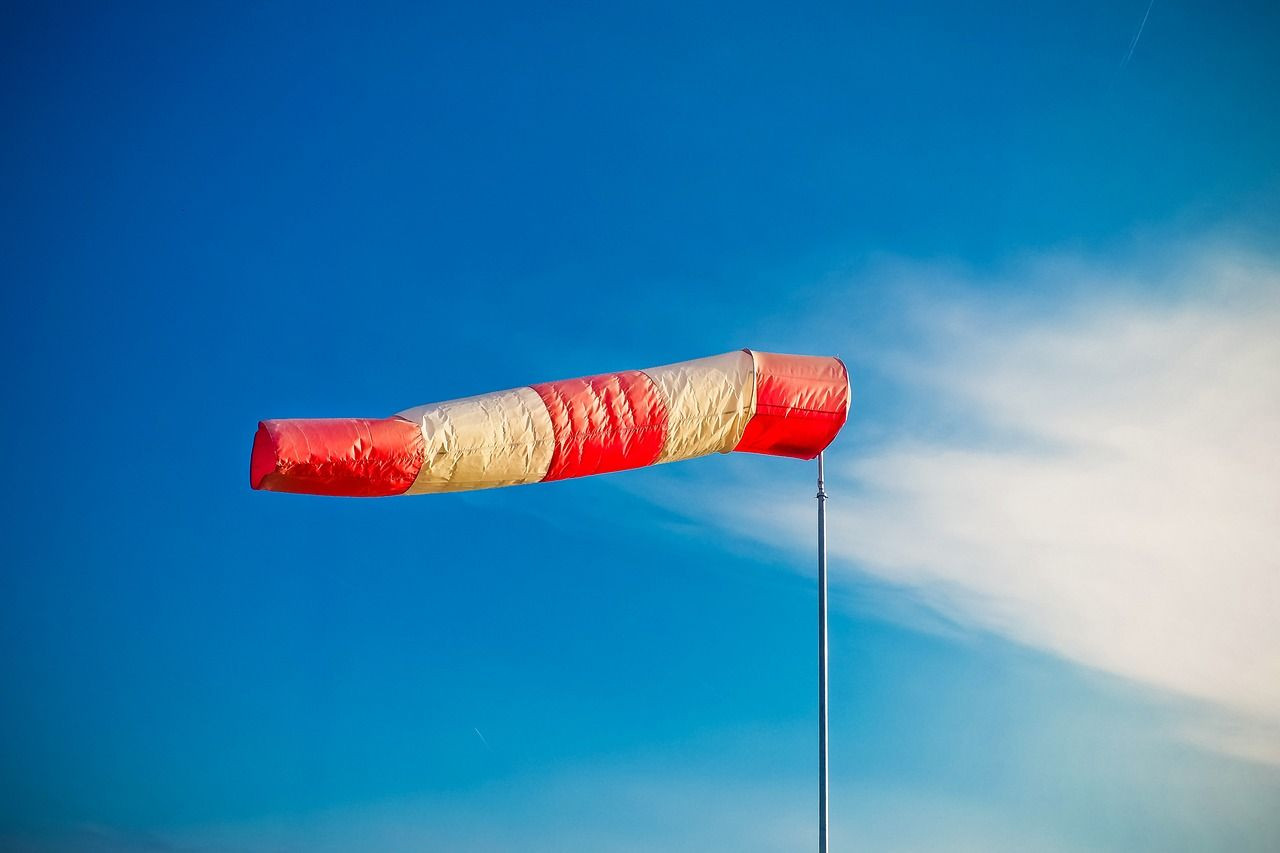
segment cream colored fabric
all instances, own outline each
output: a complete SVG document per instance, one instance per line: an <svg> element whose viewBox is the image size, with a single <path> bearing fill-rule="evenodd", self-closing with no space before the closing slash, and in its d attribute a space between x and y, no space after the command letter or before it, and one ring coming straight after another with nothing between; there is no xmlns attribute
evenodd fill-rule
<svg viewBox="0 0 1280 853"><path fill-rule="evenodd" d="M728 453L738 443L753 413L755 383L752 356L743 350L716 356L679 363L643 371L655 384L666 399L669 412L668 428L662 452L656 462L661 463L691 458L715 452Z"/></svg>
<svg viewBox="0 0 1280 853"><path fill-rule="evenodd" d="M401 412L398 416L420 423L425 443L424 463L415 481L405 494L457 491L539 482L548 472L554 449L554 438L551 420L544 403L530 387L516 389L423 406Z"/></svg>

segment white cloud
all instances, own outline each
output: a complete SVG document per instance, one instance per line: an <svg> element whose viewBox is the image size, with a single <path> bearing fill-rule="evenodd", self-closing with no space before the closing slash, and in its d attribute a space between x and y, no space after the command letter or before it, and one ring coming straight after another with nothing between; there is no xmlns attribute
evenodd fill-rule
<svg viewBox="0 0 1280 853"><path fill-rule="evenodd" d="M1280 274L1276 266L1241 254L1200 250L1116 273L1058 259L1025 266L1014 280L1043 295L1046 282L1072 281L1070 298L1022 296L948 298L920 303L913 345L873 356L871 367L893 377L913 402L888 441L853 448L849 439L828 465L839 499L832 502L832 553L838 564L886 579L961 624L992 631L1080 663L1208 703L1230 714L1191 730L1190 739L1233 754L1272 763L1280 756ZM810 548L811 507L797 507L780 516L776 499L743 505L741 487L726 522L748 536ZM885 412L856 410L853 422L884 420ZM967 293L991 293L990 282L963 282ZM1006 282L994 292L1019 293ZM896 272L910 282L911 267Z"/></svg>

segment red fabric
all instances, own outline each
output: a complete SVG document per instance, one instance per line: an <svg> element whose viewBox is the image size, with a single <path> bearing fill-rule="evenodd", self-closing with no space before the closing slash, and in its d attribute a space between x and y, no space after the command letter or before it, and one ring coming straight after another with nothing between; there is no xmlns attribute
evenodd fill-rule
<svg viewBox="0 0 1280 853"><path fill-rule="evenodd" d="M829 445L846 421L849 404L849 386L847 370L839 359L827 357L788 355L751 351L755 361L756 377L756 411L734 451L812 459Z"/></svg>
<svg viewBox="0 0 1280 853"><path fill-rule="evenodd" d="M654 462L662 450L668 419L666 403L650 379L639 370L532 385L546 405L552 421L555 443L551 464L544 481L584 476L646 466Z"/></svg>
<svg viewBox="0 0 1280 853"><path fill-rule="evenodd" d="M399 418L383 419L305 419L260 421L251 456L251 484L252 488L283 492L362 497L400 495L412 485L423 462L423 437L418 424Z"/></svg>

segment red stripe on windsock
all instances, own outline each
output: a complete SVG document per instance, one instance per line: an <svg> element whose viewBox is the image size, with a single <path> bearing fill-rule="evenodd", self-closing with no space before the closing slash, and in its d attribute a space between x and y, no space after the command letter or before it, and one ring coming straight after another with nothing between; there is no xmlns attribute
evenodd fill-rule
<svg viewBox="0 0 1280 853"><path fill-rule="evenodd" d="M652 381L641 371L627 371L531 386L547 406L554 430L555 450L544 482L635 468L652 464L662 451L668 421L667 403Z"/></svg>
<svg viewBox="0 0 1280 853"><path fill-rule="evenodd" d="M847 419L850 396L848 375L844 364L836 358L766 353L749 350L755 362L756 382L755 413L734 450L805 459L813 459L831 443Z"/></svg>
<svg viewBox="0 0 1280 853"><path fill-rule="evenodd" d="M363 497L400 495L412 485L423 463L424 442L419 425L401 418L382 419L305 419L271 420L260 422L251 454L251 486L256 489L309 494Z"/></svg>

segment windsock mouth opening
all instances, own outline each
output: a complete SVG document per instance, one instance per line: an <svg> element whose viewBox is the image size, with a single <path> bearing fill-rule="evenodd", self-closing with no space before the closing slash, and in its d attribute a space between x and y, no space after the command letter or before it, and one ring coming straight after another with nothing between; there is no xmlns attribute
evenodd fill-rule
<svg viewBox="0 0 1280 853"><path fill-rule="evenodd" d="M736 451L803 459L813 459L830 445L846 422L850 401L850 381L846 365L838 358L770 353L748 350L752 357L756 376L755 413L736 447Z"/></svg>

